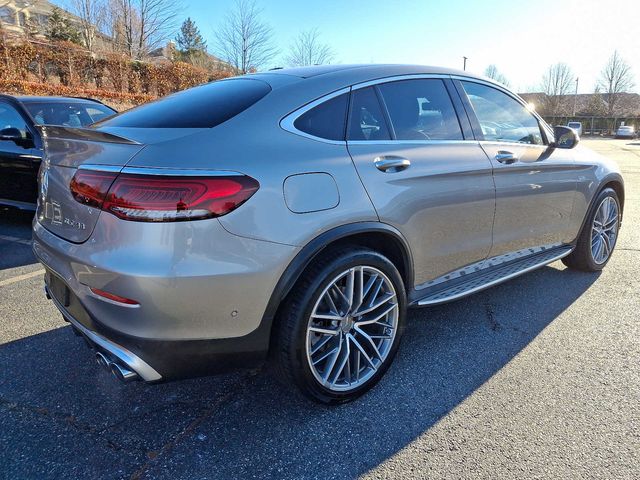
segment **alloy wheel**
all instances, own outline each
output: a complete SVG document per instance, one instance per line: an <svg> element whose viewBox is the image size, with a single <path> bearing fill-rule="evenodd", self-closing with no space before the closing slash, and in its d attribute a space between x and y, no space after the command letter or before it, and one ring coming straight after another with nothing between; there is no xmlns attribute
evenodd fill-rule
<svg viewBox="0 0 640 480"><path fill-rule="evenodd" d="M382 271L370 266L356 266L342 272L332 279L319 297L312 311L307 327L306 346L307 361L314 376L319 383L330 390L343 392L358 388L369 380L386 360L394 342L398 327L399 307L395 289L392 282Z"/></svg>
<svg viewBox="0 0 640 480"><path fill-rule="evenodd" d="M602 264L606 262L611 254L616 242L619 224L618 205L614 198L609 196L603 199L598 208L594 217L591 235L591 252L593 260L596 264Z"/></svg>

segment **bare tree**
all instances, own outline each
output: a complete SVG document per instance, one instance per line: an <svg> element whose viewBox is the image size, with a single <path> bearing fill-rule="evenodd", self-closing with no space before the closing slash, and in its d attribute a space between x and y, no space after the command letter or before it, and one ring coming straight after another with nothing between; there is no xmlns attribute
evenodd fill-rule
<svg viewBox="0 0 640 480"><path fill-rule="evenodd" d="M613 116L615 112L615 107L618 105L621 94L626 92L635 86L631 68L621 56L615 50L613 54L609 59L607 64L602 71L598 83L598 87L602 90L604 99L607 103L607 112L609 116Z"/></svg>
<svg viewBox="0 0 640 480"><path fill-rule="evenodd" d="M327 44L321 42L318 30L314 28L310 30L301 32L291 45L289 53L286 59L287 64L293 66L299 66L316 65L330 63L335 56L331 47Z"/></svg>
<svg viewBox="0 0 640 480"><path fill-rule="evenodd" d="M272 42L272 28L260 19L261 9L256 6L255 0L236 0L233 9L228 13L222 26L216 35L216 46L219 56L233 66L236 70L242 74L257 70L262 67L278 53Z"/></svg>
<svg viewBox="0 0 640 480"><path fill-rule="evenodd" d="M160 46L169 38L173 35L178 26L178 14L181 10L182 6L180 2L175 0L138 0L140 12L140 34L138 38L138 51L145 55L151 50Z"/></svg>
<svg viewBox="0 0 640 480"><path fill-rule="evenodd" d="M544 110L546 114L554 116L558 114L559 109L562 102L562 96L569 94L575 78L571 69L566 63L558 63L550 66L543 76L542 85L542 90L547 96L545 100Z"/></svg>
<svg viewBox="0 0 640 480"><path fill-rule="evenodd" d="M143 59L150 51L163 45L163 43L173 36L178 27L178 15L182 8L181 0L111 0L110 10L111 14L110 24L111 34L115 41L122 50L133 59Z"/></svg>
<svg viewBox="0 0 640 480"><path fill-rule="evenodd" d="M587 104L585 109L587 114L594 116L601 116L605 115L607 110L606 105L600 90L600 87L596 85L594 92L590 97Z"/></svg>
<svg viewBox="0 0 640 480"><path fill-rule="evenodd" d="M89 52L93 53L95 48L95 41L97 33L105 27L105 23L107 11L107 5L105 0L69 0L69 10L79 18L80 22L80 35L82 43Z"/></svg>
<svg viewBox="0 0 640 480"><path fill-rule="evenodd" d="M497 69L496 65L492 64L485 69L484 75L489 78L498 82L508 87L510 86L510 83L506 77Z"/></svg>
<svg viewBox="0 0 640 480"><path fill-rule="evenodd" d="M139 17L131 0L109 0L108 34L112 37L114 47L116 50L126 54L130 57L134 59L134 49L136 33L139 29Z"/></svg>

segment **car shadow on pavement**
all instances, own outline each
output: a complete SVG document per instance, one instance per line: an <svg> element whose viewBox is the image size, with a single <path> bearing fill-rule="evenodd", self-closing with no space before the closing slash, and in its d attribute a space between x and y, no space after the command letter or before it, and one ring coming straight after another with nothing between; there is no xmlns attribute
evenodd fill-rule
<svg viewBox="0 0 640 480"><path fill-rule="evenodd" d="M557 263L497 287L450 304L410 312L406 333L395 363L376 388L353 403L331 408L308 402L261 371L237 372L227 375L156 385L118 384L96 365L90 352L67 326L0 346L0 459L0 469L11 478L37 475L41 477L82 476L109 478L352 478L365 473L410 444L497 373L593 284L599 275L570 271Z"/></svg>

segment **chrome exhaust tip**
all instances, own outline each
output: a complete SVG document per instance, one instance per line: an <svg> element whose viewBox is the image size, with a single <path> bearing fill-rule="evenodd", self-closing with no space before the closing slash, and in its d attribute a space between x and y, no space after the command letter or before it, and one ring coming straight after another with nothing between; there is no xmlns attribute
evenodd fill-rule
<svg viewBox="0 0 640 480"><path fill-rule="evenodd" d="M97 352L95 355L96 361L98 365L108 370L109 368L109 363L110 363L107 359L101 352Z"/></svg>
<svg viewBox="0 0 640 480"><path fill-rule="evenodd" d="M138 379L138 374L131 370L123 366L113 362L110 362L109 366L113 375L119 380L124 383L126 383Z"/></svg>

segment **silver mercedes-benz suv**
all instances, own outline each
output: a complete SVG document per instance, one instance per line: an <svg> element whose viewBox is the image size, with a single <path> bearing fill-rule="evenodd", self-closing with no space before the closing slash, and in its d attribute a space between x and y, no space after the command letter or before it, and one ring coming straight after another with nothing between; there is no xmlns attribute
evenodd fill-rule
<svg viewBox="0 0 640 480"><path fill-rule="evenodd" d="M375 384L388 368L401 341L407 307L426 307L457 299L560 259L570 267L592 272L602 269L612 255L621 221L624 199L623 180L615 164L579 146L578 134L568 127L550 128L523 100L496 83L464 73L435 67L384 65L341 65L282 70L227 79L187 90L121 114L86 129L44 128L46 154L40 173L40 197L34 226L34 252L46 268L46 292L73 327L96 350L97 360L122 380L139 379L149 382L213 373L231 367L256 365L268 359L280 376L317 401L334 404L356 398Z"/></svg>

